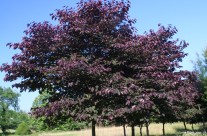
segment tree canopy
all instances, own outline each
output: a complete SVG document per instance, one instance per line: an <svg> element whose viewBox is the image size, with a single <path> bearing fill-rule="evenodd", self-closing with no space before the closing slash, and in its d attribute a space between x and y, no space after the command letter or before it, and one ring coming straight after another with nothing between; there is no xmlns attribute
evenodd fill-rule
<svg viewBox="0 0 207 136"><path fill-rule="evenodd" d="M198 90L201 96L200 99L197 100L197 106L199 110L199 114L190 121L193 122L203 122L203 131L207 131L205 129L205 123L207 119L205 116L207 112L207 81L207 75L206 77L207 69L206 65L207 63L207 50L206 48L203 52L202 56L199 56L197 53L197 60L194 61L194 70L197 74L198 80L197 84L198 88Z"/></svg>
<svg viewBox="0 0 207 136"><path fill-rule="evenodd" d="M10 88L4 88L0 87L0 126L3 133L6 133L6 129L12 128L14 126L14 122L15 120L11 117L14 117L14 112L12 111L17 110L18 110L19 106L18 105L18 99L20 95L20 94L15 92Z"/></svg>

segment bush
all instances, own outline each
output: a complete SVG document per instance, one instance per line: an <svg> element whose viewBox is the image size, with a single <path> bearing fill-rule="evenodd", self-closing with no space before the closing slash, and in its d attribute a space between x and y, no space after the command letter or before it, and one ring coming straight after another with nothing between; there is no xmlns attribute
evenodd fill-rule
<svg viewBox="0 0 207 136"><path fill-rule="evenodd" d="M18 135L24 135L31 134L31 132L28 124L24 122L21 122L23 123L19 124L16 130L15 134Z"/></svg>
<svg viewBox="0 0 207 136"><path fill-rule="evenodd" d="M32 130L39 131L45 131L49 130L49 126L47 125L45 121L46 121L46 118L45 117L41 117L39 118L32 118L31 126Z"/></svg>
<svg viewBox="0 0 207 136"><path fill-rule="evenodd" d="M59 119L54 119L50 118L50 119L43 117L39 117L41 118L33 118L32 124L30 125L32 125L31 129L37 131L41 131L58 130L62 131L75 130L79 130L84 128L88 125L84 122L76 122L74 121L70 118L66 118L61 120Z"/></svg>
<svg viewBox="0 0 207 136"><path fill-rule="evenodd" d="M82 129L86 127L86 123L84 122L75 122L70 118L66 119L65 121L61 121L57 122L57 126L54 127L56 128L52 128L56 130L61 130L65 131L70 130L78 130Z"/></svg>

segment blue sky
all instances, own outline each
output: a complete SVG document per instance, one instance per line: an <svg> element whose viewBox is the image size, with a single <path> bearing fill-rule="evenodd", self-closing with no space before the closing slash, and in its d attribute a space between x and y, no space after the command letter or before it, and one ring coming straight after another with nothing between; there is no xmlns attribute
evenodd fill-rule
<svg viewBox="0 0 207 136"><path fill-rule="evenodd" d="M190 45L184 51L189 54L182 62L183 69L190 70L194 69L190 61L196 59L196 53L201 54L203 50L207 47L207 10L206 6L207 4L207 0L170 0L131 0L130 16L137 19L136 28L138 29L138 33L142 34L146 31L152 29L156 30L159 23L165 26L171 24L178 29L178 33L173 37L182 40L186 40ZM1 0L0 5L0 16L1 20L0 25L0 65L6 62L11 63L11 57L17 52L5 46L9 42L15 43L16 42L21 42L21 39L24 35L23 31L26 30L26 25L32 21L39 22L47 21L51 21L49 14L54 13L55 9L59 9L65 6L74 7L79 0L21 0L17 1L13 0ZM25 92L21 93L20 102L20 109L29 112L31 106L34 99L39 93L31 93ZM11 87L12 83L3 81L4 75L5 73L0 72L0 86L5 87ZM13 88L13 90L19 91L17 88Z"/></svg>

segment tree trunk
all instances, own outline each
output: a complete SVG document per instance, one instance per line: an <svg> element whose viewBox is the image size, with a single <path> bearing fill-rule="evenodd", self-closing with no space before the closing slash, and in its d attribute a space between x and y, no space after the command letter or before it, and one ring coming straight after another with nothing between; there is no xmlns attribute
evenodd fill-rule
<svg viewBox="0 0 207 136"><path fill-rule="evenodd" d="M6 132L6 125L5 127L6 121L6 110L4 106L3 105L2 115L2 119L3 125L1 125L1 129L3 134L7 133Z"/></svg>
<svg viewBox="0 0 207 136"><path fill-rule="evenodd" d="M185 119L183 122L185 130L186 134L187 133L187 129Z"/></svg>
<svg viewBox="0 0 207 136"><path fill-rule="evenodd" d="M126 134L125 123L123 126L124 134L124 136L126 136Z"/></svg>
<svg viewBox="0 0 207 136"><path fill-rule="evenodd" d="M6 134L6 127L2 126L1 127L2 133L5 134Z"/></svg>
<svg viewBox="0 0 207 136"><path fill-rule="evenodd" d="M194 130L194 126L192 122L192 131L195 132Z"/></svg>
<svg viewBox="0 0 207 136"><path fill-rule="evenodd" d="M203 114L202 116L203 128L203 132L206 132L205 127L205 122Z"/></svg>
<svg viewBox="0 0 207 136"><path fill-rule="evenodd" d="M149 124L150 123L146 122L146 135L149 136Z"/></svg>
<svg viewBox="0 0 207 136"><path fill-rule="evenodd" d="M142 125L140 125L139 130L140 136L142 136Z"/></svg>
<svg viewBox="0 0 207 136"><path fill-rule="evenodd" d="M165 122L163 121L162 125L163 123L163 130L162 128L163 132L163 136L165 136Z"/></svg>
<svg viewBox="0 0 207 136"><path fill-rule="evenodd" d="M96 136L95 129L95 123L96 125L95 121L92 121L92 136Z"/></svg>
<svg viewBox="0 0 207 136"><path fill-rule="evenodd" d="M140 131L140 136L142 136L142 125L143 124L139 125Z"/></svg>
<svg viewBox="0 0 207 136"><path fill-rule="evenodd" d="M135 136L135 129L133 124L131 127L131 136Z"/></svg>

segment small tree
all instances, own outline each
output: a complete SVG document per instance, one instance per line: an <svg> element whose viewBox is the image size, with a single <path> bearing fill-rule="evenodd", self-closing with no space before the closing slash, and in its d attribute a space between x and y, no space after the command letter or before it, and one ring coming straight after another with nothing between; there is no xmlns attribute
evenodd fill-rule
<svg viewBox="0 0 207 136"><path fill-rule="evenodd" d="M13 121L14 119L12 118L13 112L12 110L18 110L19 106L18 105L18 99L20 95L20 94L13 91L9 88L4 88L0 87L0 126L3 133L5 134L7 129L12 128L10 127L14 126Z"/></svg>
<svg viewBox="0 0 207 136"><path fill-rule="evenodd" d="M23 122L19 124L16 130L15 134L18 135L24 135L31 134L31 131L27 123Z"/></svg>

